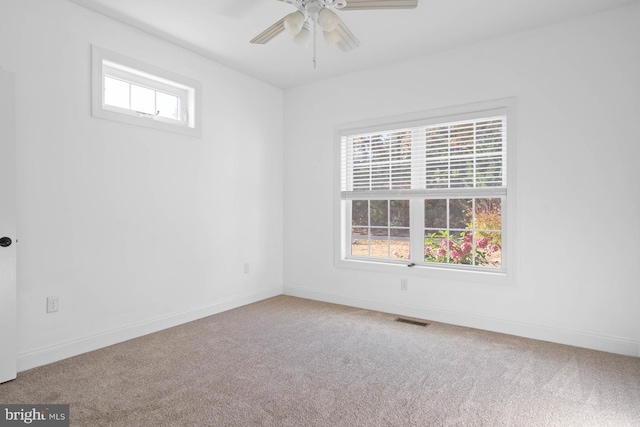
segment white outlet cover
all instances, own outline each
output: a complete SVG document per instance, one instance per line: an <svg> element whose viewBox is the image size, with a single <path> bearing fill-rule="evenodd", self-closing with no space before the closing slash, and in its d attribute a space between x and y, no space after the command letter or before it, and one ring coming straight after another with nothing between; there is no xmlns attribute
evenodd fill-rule
<svg viewBox="0 0 640 427"><path fill-rule="evenodd" d="M59 302L58 297L48 297L47 300L47 313L57 312L59 308Z"/></svg>

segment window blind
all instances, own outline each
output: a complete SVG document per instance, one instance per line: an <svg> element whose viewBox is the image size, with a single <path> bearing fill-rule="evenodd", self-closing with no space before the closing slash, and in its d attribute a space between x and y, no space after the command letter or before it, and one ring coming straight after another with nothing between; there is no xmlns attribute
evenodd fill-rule
<svg viewBox="0 0 640 427"><path fill-rule="evenodd" d="M342 136L341 142L341 193L343 199L352 199L398 197L422 197L431 194L437 195L494 194L506 193L506 116L486 118Z"/></svg>

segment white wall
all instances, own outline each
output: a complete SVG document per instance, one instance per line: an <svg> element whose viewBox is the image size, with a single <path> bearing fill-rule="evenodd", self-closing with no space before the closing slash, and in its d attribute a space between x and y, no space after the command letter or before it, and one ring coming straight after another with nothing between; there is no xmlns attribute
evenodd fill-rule
<svg viewBox="0 0 640 427"><path fill-rule="evenodd" d="M285 91L284 283L287 294L319 299L620 353L640 356L640 281L637 268L640 257L640 169L637 164L640 157L640 53L640 6L636 5L562 24L480 43L385 67ZM513 255L517 258L517 280L512 287L429 279L415 271L409 275L409 291L400 291L400 276L337 268L333 266L334 152L333 128L337 124L514 96L517 100L518 183L517 242Z"/></svg>
<svg viewBox="0 0 640 427"><path fill-rule="evenodd" d="M284 280L286 293L640 356L639 201L640 111L639 6L634 6L564 24L478 44L287 91L282 91L62 0L20 0L0 4L0 68L16 73L18 169L18 347L21 370L280 293ZM333 267L333 130L335 124L512 96L518 97L518 279L513 288L426 279L413 272L408 293L399 291L399 277ZM203 82L203 137L199 139L97 119L90 116L90 44L96 44ZM60 296L60 312L45 314L45 298L52 295ZM251 262L251 274L243 274L243 263Z"/></svg>
<svg viewBox="0 0 640 427"><path fill-rule="evenodd" d="M20 370L270 296L282 293L282 150L283 96L282 91L63 0L3 1L0 10L0 67L16 73L19 238L18 255L18 366ZM93 118L90 114L90 59L91 43L203 82L203 137L196 138ZM45 314L45 297L59 295L60 312ZM243 263L250 262L250 274L243 274Z"/></svg>

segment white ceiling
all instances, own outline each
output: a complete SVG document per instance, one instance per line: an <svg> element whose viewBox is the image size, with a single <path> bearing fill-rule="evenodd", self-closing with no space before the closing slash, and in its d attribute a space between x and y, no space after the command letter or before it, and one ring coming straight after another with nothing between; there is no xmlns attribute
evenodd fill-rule
<svg viewBox="0 0 640 427"><path fill-rule="evenodd" d="M295 9L291 5L275 0L68 0L75 3L135 27L198 53L213 60L282 88L288 88L384 64L391 63L474 42L547 25L614 8L640 2L640 0L420 0L417 9L404 10L342 11L337 12L361 43L360 47L345 53L334 46L325 46L322 36L318 37L318 66L313 70L311 47L304 49L294 44L286 31L265 45L250 44L249 40Z"/></svg>

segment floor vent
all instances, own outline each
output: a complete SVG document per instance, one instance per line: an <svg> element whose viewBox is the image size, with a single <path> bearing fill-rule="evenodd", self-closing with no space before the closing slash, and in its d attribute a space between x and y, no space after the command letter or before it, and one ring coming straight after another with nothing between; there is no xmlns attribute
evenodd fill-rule
<svg viewBox="0 0 640 427"><path fill-rule="evenodd" d="M429 325L429 323L421 321L414 320L402 318L397 318L394 320L398 322L405 323L420 326L425 327Z"/></svg>

